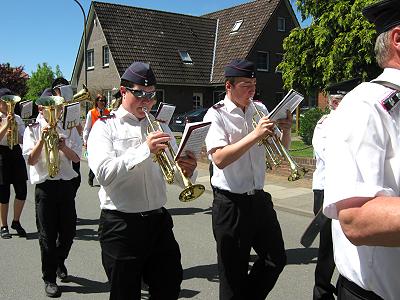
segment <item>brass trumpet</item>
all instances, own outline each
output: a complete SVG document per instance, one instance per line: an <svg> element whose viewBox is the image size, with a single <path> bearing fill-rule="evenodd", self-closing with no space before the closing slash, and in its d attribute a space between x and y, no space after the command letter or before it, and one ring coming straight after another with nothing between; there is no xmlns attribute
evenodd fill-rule
<svg viewBox="0 0 400 300"><path fill-rule="evenodd" d="M60 167L59 149L58 147L59 139L59 135L56 129L58 121L62 113L64 98L57 96L51 96L39 98L36 102L37 105L41 105L43 108L43 116L48 124L49 126L49 130L43 133L43 137L45 146L45 153L49 176L53 178L59 173Z"/></svg>
<svg viewBox="0 0 400 300"><path fill-rule="evenodd" d="M308 170L303 167L299 167L295 161L290 155L287 150L283 145L280 139L277 135L280 132L277 126L275 124L274 129L275 134L271 136L267 136L259 141L259 145L264 145L266 152L266 165L268 169L272 170L273 167L278 167L282 164L282 159L288 162L291 173L288 178L288 181L295 181L304 177ZM254 108L255 112L253 116L252 123L254 128L258 125L257 118L260 119L266 116L262 111L257 108L257 107L252 100L251 102Z"/></svg>
<svg viewBox="0 0 400 300"><path fill-rule="evenodd" d="M7 134L7 143L10 149L12 150L14 146L18 144L18 127L14 117L14 113L15 105L22 99L18 96L12 95L5 95L1 97L1 100L5 102L7 106L7 115L12 115L13 117L9 130Z"/></svg>
<svg viewBox="0 0 400 300"><path fill-rule="evenodd" d="M170 143L168 141L167 146L170 156L168 156L167 150L161 150L155 154L155 160L159 165L166 181L170 184L174 183L176 174L174 170L178 170L178 175L181 176L183 183L185 187L179 196L179 200L183 202L191 201L199 197L204 193L205 189L204 185L198 184L192 184L189 179L183 174L182 170L179 166L173 159L175 157L175 153ZM149 116L146 107L142 107L149 125L147 132L163 131L158 121L152 121Z"/></svg>

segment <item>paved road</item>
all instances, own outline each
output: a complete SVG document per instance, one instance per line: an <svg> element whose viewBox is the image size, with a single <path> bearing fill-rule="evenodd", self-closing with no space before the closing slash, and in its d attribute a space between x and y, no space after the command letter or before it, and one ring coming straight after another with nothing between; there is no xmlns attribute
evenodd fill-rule
<svg viewBox="0 0 400 300"><path fill-rule="evenodd" d="M174 231L181 248L184 277L180 299L218 299L218 283L216 263L215 246L211 231L210 207L212 199L209 189L202 197L190 203L182 203L177 200L180 191L175 186L168 186L169 203L167 207L173 216L175 225ZM315 266L316 248L304 249L299 243L299 238L302 232L311 219L311 209L312 195L309 187L310 183L306 181L288 184L284 178L271 176L265 188L272 193L282 227L288 256L288 264L268 299L310 299L313 282L313 271ZM83 175L82 184L76 201L78 214L77 235L68 260L66 264L70 274L71 282L61 283L64 299L108 299L108 284L100 261L100 249L97 239L97 233L99 210L97 195L98 188L87 187L87 163L82 161L81 167ZM15 236L9 240L0 240L0 268L1 272L0 291L0 299L45 299L40 269L40 255L34 216L33 189L30 185L28 197L22 218L22 223L29 233L26 240ZM207 185L208 179L206 165L200 165L198 181ZM148 298L144 291L143 300Z"/></svg>

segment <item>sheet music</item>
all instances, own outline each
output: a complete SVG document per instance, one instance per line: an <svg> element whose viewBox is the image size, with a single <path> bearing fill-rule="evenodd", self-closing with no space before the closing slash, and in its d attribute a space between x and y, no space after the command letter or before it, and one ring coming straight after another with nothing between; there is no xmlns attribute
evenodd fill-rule
<svg viewBox="0 0 400 300"><path fill-rule="evenodd" d="M176 106L174 106L174 105L161 102L155 115L155 119L160 122L167 124L169 124L175 110Z"/></svg>
<svg viewBox="0 0 400 300"><path fill-rule="evenodd" d="M33 113L33 101L29 100L27 100L19 103L20 107L20 115L22 119L27 119L31 117Z"/></svg>
<svg viewBox="0 0 400 300"><path fill-rule="evenodd" d="M79 102L75 102L67 105L65 105L64 109L63 124L63 128L66 129L70 129L80 124L80 117L81 113L80 104Z"/></svg>
<svg viewBox="0 0 400 300"><path fill-rule="evenodd" d="M175 159L176 161L180 157L186 157L186 151L192 152L195 156L197 160L200 158L201 151L207 134L211 125L211 122L195 122L191 123L187 123L184 130L181 141Z"/></svg>
<svg viewBox="0 0 400 300"><path fill-rule="evenodd" d="M275 121L279 119L285 119L287 116L287 110L288 110L292 113L304 98L304 96L292 89L287 94L283 99L271 112L268 116L269 120Z"/></svg>

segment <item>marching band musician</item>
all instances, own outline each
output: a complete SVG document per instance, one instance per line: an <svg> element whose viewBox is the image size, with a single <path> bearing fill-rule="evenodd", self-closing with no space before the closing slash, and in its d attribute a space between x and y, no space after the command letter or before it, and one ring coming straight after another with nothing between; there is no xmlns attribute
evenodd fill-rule
<svg viewBox="0 0 400 300"><path fill-rule="evenodd" d="M394 300L400 297L399 273L400 265L400 234L399 217L400 205L399 190L400 158L399 150L400 144L400 99L399 95L400 87L400 0L386 0L374 3L363 10L364 16L375 25L378 35L375 46L376 59L380 67L384 69L382 74L370 82L363 82L346 95L330 121L327 141L324 204L324 214L332 219L332 234L336 267L340 274L338 282L338 299L377 299Z"/></svg>
<svg viewBox="0 0 400 300"><path fill-rule="evenodd" d="M109 111L106 107L106 99L103 95L99 94L98 93L95 99L95 107L88 112L87 114L86 121L83 131L83 137L84 147L87 147L87 142L89 135L94 123L101 117L105 115L109 115ZM94 174L91 169L89 169L88 180L88 182L89 186L93 187Z"/></svg>
<svg viewBox="0 0 400 300"><path fill-rule="evenodd" d="M39 235L39 241L41 253L42 271L42 278L45 284L45 294L49 297L58 297L62 294L59 287L56 283L56 277L62 280L66 280L68 275L65 265L65 261L71 248L76 231L76 218L75 203L74 199L76 191L72 180L78 176L77 172L73 169L72 162L79 162L82 150L82 144L77 130L65 131L58 122L56 129L60 137L58 145L60 165L60 169L57 175L53 178L49 177L44 146L44 132L48 131L49 125L44 117L37 122L27 127L24 133L23 154L28 164L31 184L35 184L35 207L37 228Z"/></svg>
<svg viewBox="0 0 400 300"><path fill-rule="evenodd" d="M0 171L0 217L1 225L0 234L3 239L8 239L12 237L9 232L7 219L8 215L10 192L10 184L12 184L15 190L14 209L14 215L11 228L17 231L17 234L21 237L25 237L26 233L20 222L20 218L25 202L27 194L27 172L25 162L23 158L20 144L14 145L13 149L10 149L7 143L7 135L13 118L18 126L18 140L21 144L25 127L21 118L17 115L12 116L12 112L8 115L6 102L0 100ZM9 89L5 88L0 88L0 97L7 95L13 95Z"/></svg>
<svg viewBox="0 0 400 300"><path fill-rule="evenodd" d="M176 147L175 140L169 130L162 132L157 131L146 134L148 123L143 107L150 111L155 102L155 90L156 78L149 64L141 62L135 62L126 69L121 78L120 91L122 98L122 104L115 113L102 118L94 124L88 139L89 165L101 186L99 193L101 211L99 229L99 237L102 253L102 262L111 286L110 299L141 299L141 277L149 287L150 298L156 300L178 299L182 277L181 254L172 229L173 221L168 211L163 207L167 200L165 182L159 165L154 162L152 156L167 147L166 142ZM182 158L177 161L185 176L191 177L197 165L194 155L189 153L187 158Z"/></svg>
<svg viewBox="0 0 400 300"><path fill-rule="evenodd" d="M324 196L325 174L325 156L327 132L327 126L331 116L333 116L336 109L339 105L345 94L356 86L361 81L357 78L329 85L326 89L328 93L328 102L330 113L324 116L318 121L314 130L312 141L316 163L315 171L313 174L312 186L314 197L314 204L313 211L316 216L323 205ZM336 288L331 283L332 276L334 272L335 266L333 254L332 236L331 229L331 221L324 216L326 221L322 226L320 232L320 238L317 262L314 274L315 280L313 291L313 300L334 300L334 294L336 294Z"/></svg>
<svg viewBox="0 0 400 300"><path fill-rule="evenodd" d="M212 208L212 221L213 231L217 246L218 267L220 284L219 291L220 299L265 299L275 284L286 263L286 257L281 230L269 193L263 191L265 176L265 147L257 145L259 141L268 135L273 134L274 123L266 117L261 118L256 128L252 130L252 121L255 110L250 102L256 90L255 66L251 61L235 59L225 67L225 82L226 94L225 99L211 107L203 119L212 122L206 141L207 152L212 162L213 167L211 181L213 188L214 198ZM279 120L278 124L283 131L282 142L286 148L290 142L290 133L292 118L289 113L287 119ZM248 275L248 268L251 247L259 255ZM255 103L263 112L267 113L265 106L260 103Z"/></svg>

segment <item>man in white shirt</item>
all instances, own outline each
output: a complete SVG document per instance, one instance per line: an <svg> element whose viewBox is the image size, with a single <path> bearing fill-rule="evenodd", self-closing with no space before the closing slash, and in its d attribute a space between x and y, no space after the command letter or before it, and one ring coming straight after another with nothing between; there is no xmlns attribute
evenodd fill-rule
<svg viewBox="0 0 400 300"><path fill-rule="evenodd" d="M39 121L27 127L24 133L23 142L23 154L28 164L30 182L35 185L35 199L36 221L39 237L42 265L42 277L45 283L45 294L50 297L57 297L61 295L61 291L56 282L57 275L62 280L66 279L68 274L64 262L68 255L72 245L76 230L75 191L73 179L78 176L77 172L73 169L72 162L79 162L82 149L82 144L77 130L65 131L57 121L56 130L59 136L58 151L60 164L58 173L50 178L45 150L45 134L49 129L46 114ZM45 105L41 100L50 98L40 98L35 102L39 105Z"/></svg>
<svg viewBox="0 0 400 300"><path fill-rule="evenodd" d="M99 119L94 125L88 138L89 165L101 186L99 193L101 212L99 228L99 238L102 251L102 262L111 286L110 299L140 299L141 279L148 285L151 299L178 299L182 277L182 271L180 249L172 231L173 223L172 218L164 206L167 200L165 181L159 166L153 159L155 154L167 148L166 141L176 146L175 140L167 127L165 132L156 131L146 134L149 125L144 110L150 111L155 102L155 90L156 78L149 64L141 62L134 62L121 77L120 91L122 98L122 104L114 114ZM193 155L189 153L187 158L182 158L177 161L185 176L191 177L197 164Z"/></svg>
<svg viewBox="0 0 400 300"><path fill-rule="evenodd" d="M399 229L400 193L400 108L399 104L400 78L400 0L388 0L378 2L364 9L363 14L375 25L379 35L376 42L375 50L378 63L384 70L380 76L370 82L362 83L345 96L330 122L327 142L324 213L332 219L332 232L335 262L340 274L338 285L338 299L400 299L400 289L398 274L400 267Z"/></svg>
<svg viewBox="0 0 400 300"><path fill-rule="evenodd" d="M261 118L257 126L253 129L252 120L255 113L255 107L267 114L265 106L261 102L251 103L256 90L255 66L251 61L236 59L225 67L225 82L226 94L225 99L210 108L203 120L212 122L206 141L207 152L213 164L211 182L213 187L214 199L212 209L212 221L213 231L217 246L217 254L220 286L219 293L221 300L234 299L265 299L275 284L286 263L286 257L281 230L273 205L270 194L263 191L265 176L265 147L258 145L259 141L273 133L275 124L266 117ZM286 148L290 142L291 114L288 113L288 118L278 122L283 131L282 140ZM255 250L258 256L249 274L248 269L251 247Z"/></svg>

